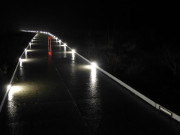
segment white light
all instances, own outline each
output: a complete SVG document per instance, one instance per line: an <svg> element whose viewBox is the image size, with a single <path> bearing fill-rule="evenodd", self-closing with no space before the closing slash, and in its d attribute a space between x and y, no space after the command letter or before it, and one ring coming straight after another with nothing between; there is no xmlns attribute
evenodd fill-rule
<svg viewBox="0 0 180 135"><path fill-rule="evenodd" d="M7 90L11 89L11 85L10 84L7 86Z"/></svg>
<svg viewBox="0 0 180 135"><path fill-rule="evenodd" d="M29 43L30 48L31 50L31 43Z"/></svg>
<svg viewBox="0 0 180 135"><path fill-rule="evenodd" d="M96 62L92 62L91 65L92 68L97 68L97 63Z"/></svg>
<svg viewBox="0 0 180 135"><path fill-rule="evenodd" d="M66 46L64 46L64 51L66 54Z"/></svg>
<svg viewBox="0 0 180 135"><path fill-rule="evenodd" d="M20 57L19 60L20 67L22 67L22 59Z"/></svg>
<svg viewBox="0 0 180 135"><path fill-rule="evenodd" d="M96 78L97 74L96 72L96 68L91 68L91 77L90 75L91 79L91 82L92 84L96 82Z"/></svg>
<svg viewBox="0 0 180 135"><path fill-rule="evenodd" d="M72 51L73 55L75 52L75 50L73 48Z"/></svg>
<svg viewBox="0 0 180 135"><path fill-rule="evenodd" d="M27 60L27 49L25 47L25 57Z"/></svg>
<svg viewBox="0 0 180 135"><path fill-rule="evenodd" d="M65 48L67 45L65 42L64 44Z"/></svg>
<svg viewBox="0 0 180 135"><path fill-rule="evenodd" d="M76 50L72 49L72 60L74 60L75 56L75 51Z"/></svg>
<svg viewBox="0 0 180 135"><path fill-rule="evenodd" d="M11 101L13 99L14 95L20 92L21 91L21 87L17 86L12 86L8 94L8 100Z"/></svg>

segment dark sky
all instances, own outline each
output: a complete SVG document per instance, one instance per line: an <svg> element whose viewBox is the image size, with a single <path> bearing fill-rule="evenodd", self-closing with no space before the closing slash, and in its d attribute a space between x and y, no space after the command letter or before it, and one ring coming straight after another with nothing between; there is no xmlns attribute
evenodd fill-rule
<svg viewBox="0 0 180 135"><path fill-rule="evenodd" d="M23 1L19 3L17 2L7 2L2 5L5 7L0 9L1 25L0 31L3 32L20 29L25 29L46 30L52 32L56 32L60 31L65 33L70 32L87 32L92 30L97 31L104 31L108 26L112 26L122 31L130 31L133 29L143 29L145 25L145 27L150 29L165 30L174 30L179 28L179 9L177 3L144 3L121 1L116 2L111 1L103 2L90 1L78 2L66 1L66 3L61 1L41 1L43 2L35 1Z"/></svg>
<svg viewBox="0 0 180 135"><path fill-rule="evenodd" d="M1 9L1 15L3 19L1 23L5 24L6 26L11 25L16 26L20 28L24 28L45 29L53 29L57 28L64 29L70 28L68 29L75 28L73 29L80 28L87 28L87 25L91 24L94 25L98 26L107 23L107 21L113 21L113 17L118 17L119 20L122 17L122 21L126 21L124 20L123 19L129 19L134 15L132 15L134 11L137 12L145 9L141 6L136 3L124 2L119 3L119 4L111 2L112 3L106 2L102 2L96 3L98 2L91 3L94 1L87 1L83 3L79 2L79 3L70 1L66 3L62 3L61 1L57 1L55 2L51 1L47 2L43 1L43 2L24 1L20 3L8 3L4 4L5 8Z"/></svg>

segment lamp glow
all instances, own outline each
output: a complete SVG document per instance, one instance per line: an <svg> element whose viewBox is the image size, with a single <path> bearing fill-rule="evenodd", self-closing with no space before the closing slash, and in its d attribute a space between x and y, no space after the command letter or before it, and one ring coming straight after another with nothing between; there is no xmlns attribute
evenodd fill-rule
<svg viewBox="0 0 180 135"><path fill-rule="evenodd" d="M72 48L72 54L76 53L75 52L74 48L73 50Z"/></svg>
<svg viewBox="0 0 180 135"><path fill-rule="evenodd" d="M97 68L97 63L96 62L92 62L91 65L92 68Z"/></svg>
<svg viewBox="0 0 180 135"><path fill-rule="evenodd" d="M11 85L10 84L7 86L7 90L11 89Z"/></svg>
<svg viewBox="0 0 180 135"><path fill-rule="evenodd" d="M19 60L20 67L22 67L22 59L20 57Z"/></svg>
<svg viewBox="0 0 180 135"><path fill-rule="evenodd" d="M25 47L25 59L27 59L27 49Z"/></svg>
<svg viewBox="0 0 180 135"><path fill-rule="evenodd" d="M57 41L59 42L60 45L62 41L61 40Z"/></svg>
<svg viewBox="0 0 180 135"><path fill-rule="evenodd" d="M31 43L29 43L30 48L31 50Z"/></svg>
<svg viewBox="0 0 180 135"><path fill-rule="evenodd" d="M12 86L8 94L8 100L11 101L13 99L14 95L19 93L20 91L21 93L21 87L17 86Z"/></svg>
<svg viewBox="0 0 180 135"><path fill-rule="evenodd" d="M74 60L75 56L75 51L76 50L72 49L72 60Z"/></svg>
<svg viewBox="0 0 180 135"><path fill-rule="evenodd" d="M66 52L66 48L67 44L65 42L63 46L64 46L64 52Z"/></svg>

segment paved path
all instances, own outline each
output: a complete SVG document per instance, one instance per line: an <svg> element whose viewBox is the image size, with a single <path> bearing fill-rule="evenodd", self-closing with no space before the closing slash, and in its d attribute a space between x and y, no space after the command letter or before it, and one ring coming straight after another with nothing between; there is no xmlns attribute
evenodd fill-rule
<svg viewBox="0 0 180 135"><path fill-rule="evenodd" d="M52 57L48 57L47 44L48 39L47 35L38 34L32 44L31 50L28 50L28 59L23 60L23 68L19 68L16 76L16 79L8 95L0 115L0 134L15 135L58 134L99 135L132 134L180 134L180 127L179 123L160 112L132 94L100 72L94 69L92 70L88 64L79 57L72 58L72 54L67 50L64 54L64 47L58 45L53 38L52 43Z"/></svg>

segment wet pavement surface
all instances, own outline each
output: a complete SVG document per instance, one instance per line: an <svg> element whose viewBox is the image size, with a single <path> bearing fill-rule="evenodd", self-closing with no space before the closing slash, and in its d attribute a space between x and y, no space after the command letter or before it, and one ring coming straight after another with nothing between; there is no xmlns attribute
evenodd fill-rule
<svg viewBox="0 0 180 135"><path fill-rule="evenodd" d="M53 134L63 134L96 135L105 135L128 134L132 133L137 134L180 134L180 124L163 113L158 111L137 97L132 94L124 88L97 70L90 68L92 67L78 56L73 57L69 50L64 51L64 47L61 46L52 39L52 56L48 56L48 35L38 34L35 38L31 47L27 53L27 59L23 59L23 67L18 69L14 83L7 97L0 116L0 134L5 135L20 135Z"/></svg>

